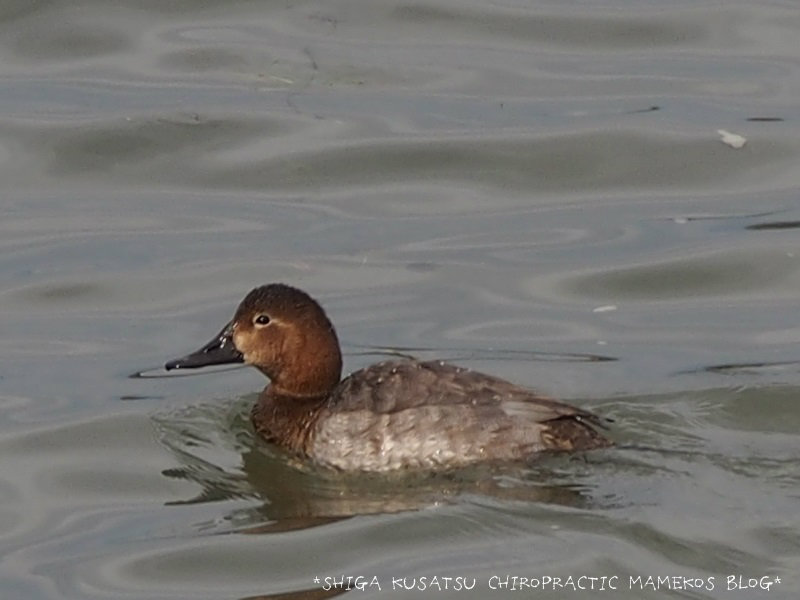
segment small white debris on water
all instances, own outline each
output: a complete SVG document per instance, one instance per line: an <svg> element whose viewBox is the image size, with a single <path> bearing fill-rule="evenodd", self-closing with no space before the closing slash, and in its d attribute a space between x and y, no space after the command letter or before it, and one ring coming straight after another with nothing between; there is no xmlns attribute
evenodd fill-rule
<svg viewBox="0 0 800 600"><path fill-rule="evenodd" d="M607 342L603 340L597 340L596 344L598 345L602 345L603 346L607 345Z"/></svg>
<svg viewBox="0 0 800 600"><path fill-rule="evenodd" d="M592 312L594 313L598 313L609 312L617 310L618 307L615 305L602 305L604 306L599 306L593 309Z"/></svg>
<svg viewBox="0 0 800 600"><path fill-rule="evenodd" d="M723 129L720 129L716 131L721 137L721 142L735 149L739 149L743 147L746 143L746 138L738 134L732 133Z"/></svg>
<svg viewBox="0 0 800 600"><path fill-rule="evenodd" d="M689 222L689 219L685 217L676 217L672 220L677 224L685 224Z"/></svg>

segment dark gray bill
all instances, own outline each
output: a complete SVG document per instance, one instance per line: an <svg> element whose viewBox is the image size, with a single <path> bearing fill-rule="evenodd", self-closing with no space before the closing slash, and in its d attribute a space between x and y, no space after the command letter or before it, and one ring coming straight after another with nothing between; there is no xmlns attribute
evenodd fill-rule
<svg viewBox="0 0 800 600"><path fill-rule="evenodd" d="M165 365L165 370L199 368L214 365L243 362L243 356L234 346L232 337L233 331L233 322L230 322L207 344L198 350L181 358L169 361Z"/></svg>

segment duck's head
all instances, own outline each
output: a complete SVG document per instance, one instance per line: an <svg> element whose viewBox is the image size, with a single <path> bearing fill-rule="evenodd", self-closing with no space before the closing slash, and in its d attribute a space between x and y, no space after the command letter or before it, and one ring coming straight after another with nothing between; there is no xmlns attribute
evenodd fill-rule
<svg viewBox="0 0 800 600"><path fill-rule="evenodd" d="M283 284L270 284L252 290L239 305L232 320L204 347L186 356L166 363L167 370L231 363L245 363L257 367L272 381L272 392L282 395L307 397L327 395L339 382L341 374L341 357L338 340L333 326L319 304L303 291Z"/></svg>

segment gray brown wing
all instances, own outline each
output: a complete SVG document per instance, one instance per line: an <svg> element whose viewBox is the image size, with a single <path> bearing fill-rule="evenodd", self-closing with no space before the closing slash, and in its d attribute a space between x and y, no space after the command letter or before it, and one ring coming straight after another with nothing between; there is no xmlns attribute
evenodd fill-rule
<svg viewBox="0 0 800 600"><path fill-rule="evenodd" d="M602 420L590 412L540 396L527 389L495 377L439 361L425 362L409 360L380 363L357 372L343 381L329 402L328 428L329 440L358 440L371 446L376 454L392 455L401 462L412 461L417 457L438 453L443 463L465 463L489 459L515 459L543 450L580 450L611 446L611 442L595 430L597 426L603 427Z"/></svg>
<svg viewBox="0 0 800 600"><path fill-rule="evenodd" d="M502 406L508 415L540 422L567 416L579 416L588 420L598 420L595 415L572 406L539 395L530 390L496 377L440 361L426 361L405 360L379 363L352 374L340 383L330 400L330 406L336 410L369 410L379 413L390 413L425 406L463 405L476 407Z"/></svg>

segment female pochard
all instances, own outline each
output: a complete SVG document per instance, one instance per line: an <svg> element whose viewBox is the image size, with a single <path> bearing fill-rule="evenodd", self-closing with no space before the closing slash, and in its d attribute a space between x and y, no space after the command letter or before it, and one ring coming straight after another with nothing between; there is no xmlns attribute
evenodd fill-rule
<svg viewBox="0 0 800 600"><path fill-rule="evenodd" d="M486 461L513 461L526 459L544 451L580 451L608 447L614 444L596 430L604 425L597 415L541 396L505 380L440 361L392 360L369 366L341 379L342 358L335 329L319 304L303 291L283 284L270 284L251 290L238 307L233 318L209 344L189 355L166 363L166 369L193 368L209 365L242 362L259 368L270 380L253 409L252 420L257 432L270 442L321 465L348 471L387 471L399 469L448 469Z"/></svg>

